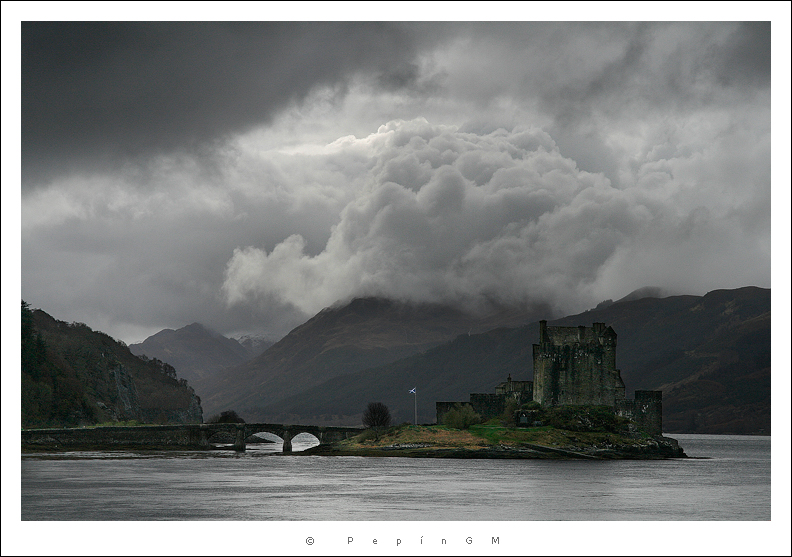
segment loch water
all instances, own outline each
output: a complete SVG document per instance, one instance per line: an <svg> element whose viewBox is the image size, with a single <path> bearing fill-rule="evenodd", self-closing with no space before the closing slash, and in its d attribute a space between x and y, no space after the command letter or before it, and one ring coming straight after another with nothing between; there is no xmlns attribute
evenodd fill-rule
<svg viewBox="0 0 792 557"><path fill-rule="evenodd" d="M574 461L534 460L469 460L422 458L383 458L282 455L279 443L252 445L244 454L231 451L140 452L118 451L23 454L21 466L21 520L69 521L168 520L382 521L436 520L463 521L555 520L770 521L770 436L673 435L691 458L666 460ZM300 451L317 442L294 439L294 451Z"/></svg>

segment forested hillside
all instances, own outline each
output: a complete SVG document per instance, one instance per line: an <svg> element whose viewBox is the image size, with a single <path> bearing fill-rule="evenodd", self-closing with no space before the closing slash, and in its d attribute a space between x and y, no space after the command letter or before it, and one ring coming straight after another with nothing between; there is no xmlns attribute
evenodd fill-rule
<svg viewBox="0 0 792 557"><path fill-rule="evenodd" d="M203 420L200 400L184 379L179 379L173 367L156 359L142 359L132 354L125 344L82 323L68 323L57 320L41 310L33 310L22 300L21 311L21 360L22 427L50 427L87 425L99 423L133 420L144 423L199 423Z"/></svg>

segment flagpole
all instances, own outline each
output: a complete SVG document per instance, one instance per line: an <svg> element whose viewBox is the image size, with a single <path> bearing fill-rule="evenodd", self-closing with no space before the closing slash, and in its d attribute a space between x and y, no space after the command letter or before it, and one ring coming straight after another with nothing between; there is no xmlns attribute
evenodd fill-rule
<svg viewBox="0 0 792 557"><path fill-rule="evenodd" d="M410 394L414 394L415 414L414 425L418 426L417 425L417 387L415 387L409 391Z"/></svg>
<svg viewBox="0 0 792 557"><path fill-rule="evenodd" d="M417 427L417 388L415 394L414 392L415 411L415 424Z"/></svg>

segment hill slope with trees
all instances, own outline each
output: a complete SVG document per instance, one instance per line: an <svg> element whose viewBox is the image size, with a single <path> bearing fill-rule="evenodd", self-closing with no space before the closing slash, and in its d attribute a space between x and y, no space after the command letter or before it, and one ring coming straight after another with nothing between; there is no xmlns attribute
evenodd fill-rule
<svg viewBox="0 0 792 557"><path fill-rule="evenodd" d="M132 420L144 423L199 423L203 420L200 400L185 379L178 379L174 367L157 359L140 358L132 354L125 344L82 323L68 323L57 320L39 309L32 310L23 300L21 314L22 339L21 402L23 427L66 427Z"/></svg>

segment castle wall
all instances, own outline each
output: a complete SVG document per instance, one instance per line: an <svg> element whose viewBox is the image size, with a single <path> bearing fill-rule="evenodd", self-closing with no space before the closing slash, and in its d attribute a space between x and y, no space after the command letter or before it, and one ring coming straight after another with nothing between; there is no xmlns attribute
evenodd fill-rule
<svg viewBox="0 0 792 557"><path fill-rule="evenodd" d="M505 409L506 399L506 395L475 393L470 393L470 404L477 413L481 416L483 420L487 420L502 415Z"/></svg>
<svg viewBox="0 0 792 557"><path fill-rule="evenodd" d="M635 400L623 400L617 401L615 411L618 416L628 418L635 422L638 428L652 434L662 434L662 391L635 391Z"/></svg>
<svg viewBox="0 0 792 557"><path fill-rule="evenodd" d="M624 384L615 365L616 333L601 323L595 323L593 327L547 327L543 320L540 324L540 343L533 345L534 373L533 400L544 406L567 405L601 405L614 406L617 400L624 398Z"/></svg>
<svg viewBox="0 0 792 557"><path fill-rule="evenodd" d="M495 394L504 395L515 393L520 393L526 401L532 400L533 392L533 381L513 381L509 380L496 386Z"/></svg>
<svg viewBox="0 0 792 557"><path fill-rule="evenodd" d="M487 393L470 393L469 402L456 402L442 401L436 402L436 423L440 424L443 420L443 416L457 405L469 405L485 420L500 416L504 413L508 401L513 398L519 405L533 400L533 381L512 381L510 375L508 380L498 385L495 390L495 394Z"/></svg>

